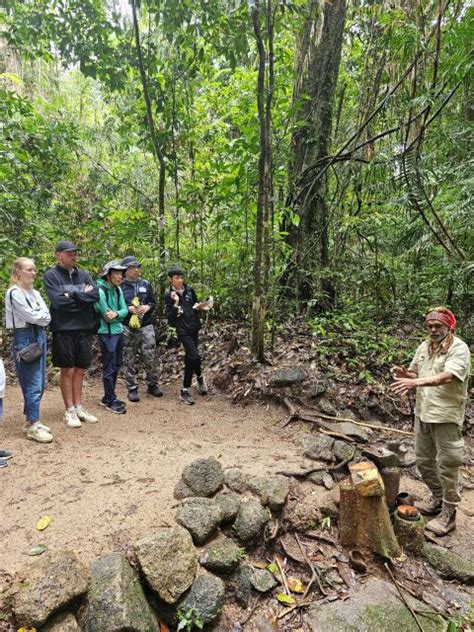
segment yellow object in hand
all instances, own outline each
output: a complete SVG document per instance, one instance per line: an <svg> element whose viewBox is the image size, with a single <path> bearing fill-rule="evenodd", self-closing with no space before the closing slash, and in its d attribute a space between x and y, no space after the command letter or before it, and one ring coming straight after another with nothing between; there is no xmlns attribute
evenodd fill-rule
<svg viewBox="0 0 474 632"><path fill-rule="evenodd" d="M141 324L138 315L134 314L130 318L129 322L129 326L132 328L140 328ZM136 296L132 299L131 304L135 307L140 307L140 299Z"/></svg>

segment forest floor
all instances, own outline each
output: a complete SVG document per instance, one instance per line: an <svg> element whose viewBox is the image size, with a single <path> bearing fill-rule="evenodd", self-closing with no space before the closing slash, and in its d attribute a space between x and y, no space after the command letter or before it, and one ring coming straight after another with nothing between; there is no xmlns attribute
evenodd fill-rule
<svg viewBox="0 0 474 632"><path fill-rule="evenodd" d="M6 422L0 430L0 447L14 451L14 458L0 472L0 540L2 544L1 567L9 572L15 571L28 560L27 553L36 544L43 543L50 549L74 549L86 564L103 552L126 546L160 526L172 523L177 504L173 497L173 489L186 465L196 458L214 456L226 467L241 466L245 473L256 475L281 469L283 459L286 467L300 467L300 451L291 440L292 431L274 428L285 412L275 407L253 405L245 408L233 405L222 395L213 394L199 399L194 407L186 406L177 399L178 386L166 386L164 398L156 399L144 394L138 404L129 404L127 415L113 415L97 404L102 394L99 381L90 380L85 389L85 405L101 420L96 424L84 424L78 429L69 429L62 421L63 407L59 387L48 387L42 405L42 420L54 433L54 443L42 445L27 440L22 433L21 390L15 386L8 388L5 402ZM51 525L42 533L35 529L36 522L43 515L51 516ZM124 400L124 386L117 393Z"/></svg>

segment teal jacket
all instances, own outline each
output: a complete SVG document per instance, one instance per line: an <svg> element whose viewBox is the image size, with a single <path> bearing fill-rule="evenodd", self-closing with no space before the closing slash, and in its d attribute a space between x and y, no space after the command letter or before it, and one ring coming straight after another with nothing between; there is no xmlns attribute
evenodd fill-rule
<svg viewBox="0 0 474 632"><path fill-rule="evenodd" d="M122 322L127 316L129 312L122 291L120 287L113 287L112 289L104 279L100 279L96 282L99 289L99 302L94 304L94 309L100 314L100 325L98 330L98 334L121 334L123 330L122 326ZM117 317L110 321L104 320L104 314L111 310L118 313Z"/></svg>

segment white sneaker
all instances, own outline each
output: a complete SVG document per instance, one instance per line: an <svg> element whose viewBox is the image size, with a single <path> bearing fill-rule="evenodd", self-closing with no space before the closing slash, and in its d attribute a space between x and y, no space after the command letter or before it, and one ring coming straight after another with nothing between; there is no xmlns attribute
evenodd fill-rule
<svg viewBox="0 0 474 632"><path fill-rule="evenodd" d="M76 414L80 421L88 423L96 423L98 422L98 418L93 415L86 410L83 406L76 406L75 410Z"/></svg>
<svg viewBox="0 0 474 632"><path fill-rule="evenodd" d="M40 428L44 430L49 433L51 432L50 427L41 423L42 422L36 422L36 425ZM26 433L31 429L32 424L26 423L25 423L23 427L23 432Z"/></svg>
<svg viewBox="0 0 474 632"><path fill-rule="evenodd" d="M67 426L71 428L77 428L82 426L81 422L77 415L75 410L66 410L63 419Z"/></svg>
<svg viewBox="0 0 474 632"><path fill-rule="evenodd" d="M37 423L31 425L27 433L27 438L41 443L47 443L52 442L53 436L49 432L45 431L43 427L37 422Z"/></svg>

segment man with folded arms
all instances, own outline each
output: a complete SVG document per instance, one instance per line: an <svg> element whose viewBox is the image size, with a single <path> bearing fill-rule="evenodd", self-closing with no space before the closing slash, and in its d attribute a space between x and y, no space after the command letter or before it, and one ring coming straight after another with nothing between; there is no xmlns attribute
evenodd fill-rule
<svg viewBox="0 0 474 632"><path fill-rule="evenodd" d="M81 422L95 423L99 420L84 408L82 400L83 382L85 370L90 367L92 360L92 339L95 321L93 305L99 300L99 291L88 272L77 267L77 246L71 241L63 240L58 242L55 251L57 265L47 270L44 276L44 286L51 303L50 311L52 319L50 326L53 335L52 346L52 357L53 365L60 368L60 388L65 406L64 421L68 427L75 428L81 427Z"/></svg>
<svg viewBox="0 0 474 632"><path fill-rule="evenodd" d="M408 370L396 366L392 370L395 379L392 388L397 394L404 395L416 387L415 438L416 463L423 480L431 492L431 498L416 504L423 514L438 517L428 523L426 528L441 537L456 528L456 509L461 499L459 489L459 469L462 462L464 443L462 432L467 396L470 365L470 352L466 344L455 335L456 319L453 313L445 307L437 307L427 313L425 322L429 337L418 348Z"/></svg>

